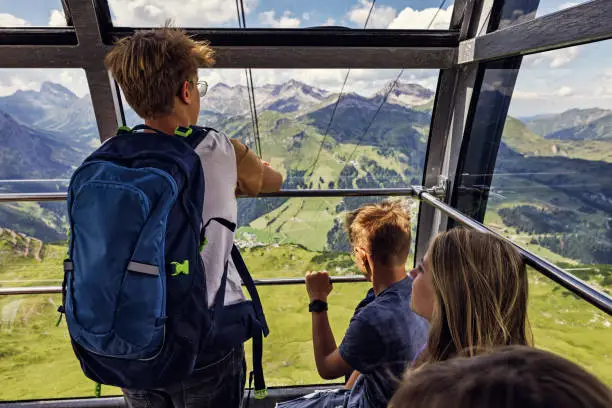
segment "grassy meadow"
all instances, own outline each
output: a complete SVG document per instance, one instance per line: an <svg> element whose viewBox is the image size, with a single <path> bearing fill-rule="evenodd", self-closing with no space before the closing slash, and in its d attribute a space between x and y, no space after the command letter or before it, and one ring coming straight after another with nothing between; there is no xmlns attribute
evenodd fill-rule
<svg viewBox="0 0 612 408"><path fill-rule="evenodd" d="M56 327L59 295L37 295L33 296L5 296L0 298L1 321L0 334L0 400L17 400L60 397L93 396L94 384L83 375L71 349L64 320ZM612 386L612 350L610 318L539 275L531 273L530 316L537 346L554 351L581 364ZM264 367L268 385L274 386L323 383L316 372L312 351L310 317L307 308L308 300L304 286L263 287L259 289L271 331L264 344ZM333 274L355 274L349 255L311 251L296 245L272 245L245 249L244 256L255 276L300 277L308 270L327 269ZM24 242L15 244L4 240L1 247L0 281L3 286L32 285L57 285L61 277L61 262L65 253L65 247L45 244L37 261L33 250L24 256ZM335 284L330 301L330 315L337 342L341 340L356 304L366 294L367 284ZM604 281L600 278L609 271L598 273L598 266L591 268L598 284ZM118 394L119 390L112 387L102 387L102 395Z"/></svg>

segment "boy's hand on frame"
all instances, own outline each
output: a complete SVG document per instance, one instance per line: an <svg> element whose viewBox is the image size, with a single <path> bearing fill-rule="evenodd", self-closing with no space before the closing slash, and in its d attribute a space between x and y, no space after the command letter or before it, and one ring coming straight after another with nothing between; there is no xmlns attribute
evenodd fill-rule
<svg viewBox="0 0 612 408"><path fill-rule="evenodd" d="M322 271L320 272L308 272L305 278L306 286L310 301L318 300L327 302L327 298L333 288L332 284L327 271Z"/></svg>

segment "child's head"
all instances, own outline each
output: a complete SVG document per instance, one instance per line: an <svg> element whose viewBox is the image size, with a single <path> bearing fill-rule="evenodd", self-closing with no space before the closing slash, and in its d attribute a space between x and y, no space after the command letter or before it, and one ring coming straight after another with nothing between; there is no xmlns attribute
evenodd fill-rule
<svg viewBox="0 0 612 408"><path fill-rule="evenodd" d="M147 120L178 114L187 118L195 125L200 107L198 84L198 66L210 67L214 64L213 51L206 42L195 41L186 35L182 30L171 28L168 23L166 27L152 30L138 31L129 37L119 40L105 58L106 67L120 86L128 103L139 116Z"/></svg>
<svg viewBox="0 0 612 408"><path fill-rule="evenodd" d="M412 297L412 310L431 322L430 334L426 349L417 360L417 365L448 359L463 350L470 350L515 344L526 345L530 343L527 315L528 284L526 267L519 252L510 244L493 235L460 228L456 228L437 236L430 246L424 259L411 274L414 279Z"/></svg>
<svg viewBox="0 0 612 408"><path fill-rule="evenodd" d="M435 364L425 366L408 374L389 405L390 408L490 408L612 408L612 391L595 377L576 364L554 354L544 351L522 346L504 347L493 354L485 354L470 358L458 358Z"/></svg>
<svg viewBox="0 0 612 408"><path fill-rule="evenodd" d="M394 201L385 201L381 203L365 205L347 215L346 223L348 236L356 258L357 265L368 279L372 279L372 272L375 266L380 266L388 268L397 267L404 267L410 251L411 243L411 219L409 211L405 203Z"/></svg>

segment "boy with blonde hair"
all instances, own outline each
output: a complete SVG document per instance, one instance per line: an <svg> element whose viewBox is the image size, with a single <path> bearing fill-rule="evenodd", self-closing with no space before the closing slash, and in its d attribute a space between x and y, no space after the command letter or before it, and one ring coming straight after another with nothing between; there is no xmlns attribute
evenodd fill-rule
<svg viewBox="0 0 612 408"><path fill-rule="evenodd" d="M386 407L406 366L415 358L417 351L426 343L427 331L426 322L410 310L412 279L407 275L405 266L411 248L411 233L410 214L401 202L386 201L378 204L367 204L347 215L346 224L357 267L372 285L369 301L356 312L339 347L336 344L327 314L327 302L332 286L327 271L306 274L306 286L310 301L309 309L312 314L313 345L317 370L322 378L330 379L351 375L345 389L318 393L279 405L279 407L324 407L328 406L361 407Z"/></svg>
<svg viewBox="0 0 612 408"><path fill-rule="evenodd" d="M252 337L255 348L254 369L256 390L265 391L261 366L261 337L267 335L268 329L254 284L234 243L237 215L236 193L252 195L280 190L283 177L244 145L213 129L196 126L207 84L198 78L198 68L214 65L214 53L208 42L191 39L181 30L168 27L138 32L118 41L105 58L106 67L120 86L128 103L146 124L131 129L123 127L86 160L73 177L69 191L69 214L72 228L70 257L65 263L65 312L74 349L87 376L97 382L122 387L128 408L241 407L245 381L244 341ZM248 287L252 301L247 301L242 291L242 282Z"/></svg>

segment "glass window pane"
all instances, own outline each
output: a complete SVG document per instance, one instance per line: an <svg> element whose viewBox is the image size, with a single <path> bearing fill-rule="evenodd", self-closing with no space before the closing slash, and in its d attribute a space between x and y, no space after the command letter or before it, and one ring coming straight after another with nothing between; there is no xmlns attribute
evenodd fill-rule
<svg viewBox="0 0 612 408"><path fill-rule="evenodd" d="M80 164L85 157L99 145L99 137L92 104L84 71L80 69L0 69L0 141L0 190L17 192L34 191L33 183L37 183L41 179L63 180L69 177L75 167ZM56 186L44 182L38 191L55 191Z"/></svg>
<svg viewBox="0 0 612 408"><path fill-rule="evenodd" d="M270 334L264 341L264 348L263 367L267 386L282 386L339 383L342 379L327 381L322 379L317 372L313 354L311 327L311 317L308 311L308 298L304 285L294 285L290 286L263 287L259 289L270 330ZM344 283L336 284L328 300L330 304L330 324L338 345L345 333L355 308L360 300L364 298L371 283ZM247 365L251 365L252 360L250 356L251 347L247 344Z"/></svg>
<svg viewBox="0 0 612 408"><path fill-rule="evenodd" d="M37 0L15 1L4 0L0 4L0 28L5 27L40 27L55 26L59 27L66 26L67 24L61 0Z"/></svg>
<svg viewBox="0 0 612 408"><path fill-rule="evenodd" d="M536 17L539 17L557 12L566 9L585 3L591 0L575 0L571 1L561 0L540 0L540 4L536 13Z"/></svg>
<svg viewBox="0 0 612 408"><path fill-rule="evenodd" d="M208 81L210 90L201 101L200 124L213 127L244 142L286 175L285 188L308 188L313 189L401 187L417 184L421 181L438 70L379 70L357 69L350 71L345 88L341 88L348 71L341 69L279 70L269 69L252 69L259 135L258 144L252 120L245 70L229 69L212 69L199 71L200 79ZM141 121L124 101L127 125L133 125Z"/></svg>
<svg viewBox="0 0 612 408"><path fill-rule="evenodd" d="M68 180L73 171L89 153L99 146L99 137L84 71L77 69L68 70L50 69L0 69L0 193L33 193L66 191ZM65 241L66 227L65 203L59 202L36 203L32 202L0 204L0 228L7 228L45 242Z"/></svg>
<svg viewBox="0 0 612 408"><path fill-rule="evenodd" d="M363 29L367 20L367 28L390 29L448 29L453 8L454 0L447 0L439 12L440 0L389 0L377 1L370 14L372 2L367 0L347 0L328 2L317 1L309 2L278 0L246 0L240 3L222 0L189 2L158 0L151 0L145 3L138 0L109 0L114 25L119 26L151 27L162 25L167 18L172 18L178 26L194 28L216 27L237 28L243 26L238 20L237 8L242 16L242 7L247 28L303 28L325 26L338 26Z"/></svg>
<svg viewBox="0 0 612 408"><path fill-rule="evenodd" d="M546 349L577 363L595 375L607 385L612 386L612 344L610 340L612 318L543 276L534 270L530 270L529 316L533 331L536 347ZM608 277L608 288L612 290L612 266L600 266L579 268L575 266L572 272L587 279L600 273Z"/></svg>
<svg viewBox="0 0 612 408"><path fill-rule="evenodd" d="M61 295L33 295L29 296L0 296L0 308L3 312L3 319L0 328L0 380L4 386L0 391L0 401L78 397L94 397L95 383L85 377L73 352L64 319L58 327L56 324L58 317L57 308L61 303ZM119 395L119 389L108 386L102 386L102 396Z"/></svg>
<svg viewBox="0 0 612 408"><path fill-rule="evenodd" d="M563 0L503 0L502 17L499 29L503 28L554 13L588 2L590 0L575 0L571 1Z"/></svg>
<svg viewBox="0 0 612 408"><path fill-rule="evenodd" d="M31 296L0 296L0 309L4 312L0 328L0 380L4 386L0 389L0 401L78 397L93 397L95 384L84 376L71 347L64 319L56 328L58 315L56 310L61 302L61 295L35 295ZM325 381L318 376L312 354L312 343L310 327L310 315L307 310L308 301L304 286L263 287L259 289L271 333L264 343L264 369L267 386L281 386L331 383L339 381ZM334 309L329 319L336 338L339 342L345 332L356 305L366 294L368 287L366 283L336 284L329 299ZM102 386L102 396L119 395L121 391L114 387ZM246 344L247 364L251 366L251 346ZM59 265L49 262L48 267L60 269Z"/></svg>
<svg viewBox="0 0 612 408"><path fill-rule="evenodd" d="M612 125L612 58L610 54L612 42L607 41L528 56L524 58L513 93L492 180L485 219L486 224L530 250L558 264L598 288L612 293ZM551 349L580 362L610 384L612 380L610 343L603 339L610 334L610 320L583 301L575 299L568 293L542 278L533 281L532 292L540 293L545 290L558 296L542 302L535 314L541 326L538 345ZM463 176L465 184L477 174Z"/></svg>
<svg viewBox="0 0 612 408"><path fill-rule="evenodd" d="M246 263L255 278L274 278L303 277L309 270L327 270L333 276L351 276L360 274L351 257L351 248L345 231L344 218L346 211L357 209L361 205L383 201L384 197L332 197L328 198L274 198L240 199L238 203L239 219L236 240L245 255ZM413 222L412 229L413 247L416 235L416 221L418 217L418 201L408 199ZM409 269L413 264L413 250L407 262Z"/></svg>

